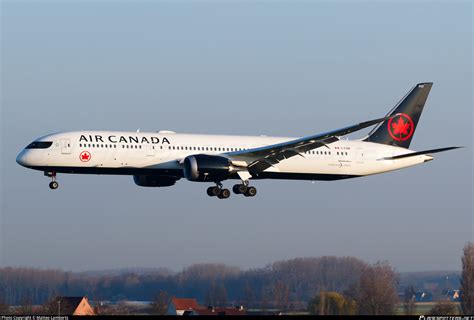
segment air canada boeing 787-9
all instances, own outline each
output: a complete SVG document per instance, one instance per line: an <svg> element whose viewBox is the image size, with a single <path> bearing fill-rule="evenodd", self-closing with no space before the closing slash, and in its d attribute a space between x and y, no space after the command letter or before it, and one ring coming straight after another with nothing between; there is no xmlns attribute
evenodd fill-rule
<svg viewBox="0 0 474 320"><path fill-rule="evenodd" d="M47 135L37 139L20 152L16 160L21 166L42 171L52 180L49 185L52 190L58 188L56 173L132 175L135 183L140 186L151 187L166 187L174 185L181 177L191 181L214 183L207 190L208 195L224 199L230 197L230 190L223 188L222 181L229 179L238 179L242 182L233 186L234 193L252 197L257 193L256 188L248 183L251 179L336 180L351 178L387 172L423 163L434 159L430 154L458 148L450 147L415 152L408 149L429 93L433 83L419 83L390 111L386 117L360 123L328 132L301 138L255 136L237 136L181 134L170 131L161 131L154 133L130 132L88 131L65 132ZM374 129L362 140L341 140L340 137L374 125Z"/></svg>

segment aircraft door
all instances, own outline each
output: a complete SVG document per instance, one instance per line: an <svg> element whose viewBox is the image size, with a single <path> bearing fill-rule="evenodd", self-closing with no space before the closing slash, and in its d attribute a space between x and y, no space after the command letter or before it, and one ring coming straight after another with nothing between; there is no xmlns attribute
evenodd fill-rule
<svg viewBox="0 0 474 320"><path fill-rule="evenodd" d="M357 163L367 163L367 162L375 160L375 154L374 150L367 149L361 148L357 148L356 153L356 159Z"/></svg>
<svg viewBox="0 0 474 320"><path fill-rule="evenodd" d="M71 144L70 139L62 139L60 140L61 148L61 153L64 154L70 154L71 152Z"/></svg>
<svg viewBox="0 0 474 320"><path fill-rule="evenodd" d="M147 145L147 156L155 156L155 148L157 148L157 146L153 145Z"/></svg>

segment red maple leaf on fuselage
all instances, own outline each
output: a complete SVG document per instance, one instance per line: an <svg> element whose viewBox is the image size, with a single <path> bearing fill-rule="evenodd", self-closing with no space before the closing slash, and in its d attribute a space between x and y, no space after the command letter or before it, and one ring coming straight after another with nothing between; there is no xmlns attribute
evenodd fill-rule
<svg viewBox="0 0 474 320"><path fill-rule="evenodd" d="M408 135L410 126L409 122L404 122L402 117L399 117L397 123L392 123L393 133L395 135Z"/></svg>
<svg viewBox="0 0 474 320"><path fill-rule="evenodd" d="M90 154L85 153L83 154L82 154L81 158L82 156L82 160L88 160L90 156L88 155Z"/></svg>

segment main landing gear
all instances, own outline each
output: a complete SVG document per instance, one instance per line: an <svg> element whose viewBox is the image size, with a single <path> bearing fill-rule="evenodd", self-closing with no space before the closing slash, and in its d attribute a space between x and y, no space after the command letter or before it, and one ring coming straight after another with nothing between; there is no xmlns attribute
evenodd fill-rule
<svg viewBox="0 0 474 320"><path fill-rule="evenodd" d="M252 186L248 186L248 181L245 182L241 184L238 184L234 185L232 190L236 194L242 194L246 197L253 197L257 194L257 190L256 188ZM207 194L211 197L215 196L219 198L220 199L226 199L230 197L230 192L228 189L224 189L222 184L223 183L219 182L215 186L209 187L207 190Z"/></svg>
<svg viewBox="0 0 474 320"><path fill-rule="evenodd" d="M233 192L236 194L242 194L246 197L253 197L257 194L257 190L255 187L246 185L247 184L237 184L233 186Z"/></svg>
<svg viewBox="0 0 474 320"><path fill-rule="evenodd" d="M56 172L45 172L44 175L50 177L51 177L52 181L49 184L50 189L54 190L58 188L59 186L58 182L56 180Z"/></svg>
<svg viewBox="0 0 474 320"><path fill-rule="evenodd" d="M230 191L227 189L223 188L223 187L222 183L218 182L220 183L216 183L216 186L210 187L207 190L207 194L212 197L215 196L219 198L220 199L226 199L230 197Z"/></svg>

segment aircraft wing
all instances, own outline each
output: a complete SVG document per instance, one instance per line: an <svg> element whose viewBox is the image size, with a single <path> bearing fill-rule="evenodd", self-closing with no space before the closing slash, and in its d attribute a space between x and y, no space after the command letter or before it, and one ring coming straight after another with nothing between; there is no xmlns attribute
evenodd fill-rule
<svg viewBox="0 0 474 320"><path fill-rule="evenodd" d="M241 161L245 161L248 172L253 176L284 160L297 155L304 157L303 153L307 151L327 145L333 142L338 141L340 137L390 119L392 117L386 117L368 121L324 133L305 137L298 139L272 145L240 151L228 153L224 154L238 165Z"/></svg>

